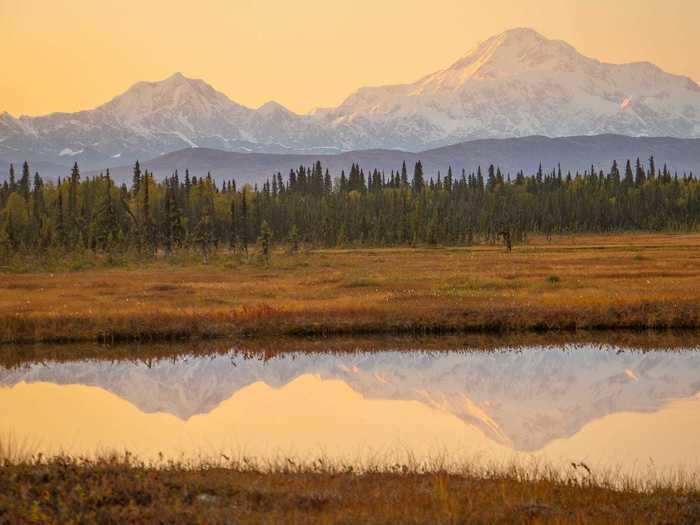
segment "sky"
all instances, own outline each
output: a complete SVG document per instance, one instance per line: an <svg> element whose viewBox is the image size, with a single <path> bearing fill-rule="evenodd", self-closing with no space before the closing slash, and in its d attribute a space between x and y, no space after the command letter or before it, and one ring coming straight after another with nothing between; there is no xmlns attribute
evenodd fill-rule
<svg viewBox="0 0 700 525"><path fill-rule="evenodd" d="M335 106L360 86L410 82L449 65L482 40L513 27L530 27L550 38L565 40L587 56L614 63L649 60L668 72L685 75L700 82L700 0L453 0L201 0L197 2L173 0L0 0L0 112L33 115L93 108L113 98L139 80L158 81L178 71L189 77L202 78L237 102L255 108L272 99L301 114L316 107Z"/></svg>

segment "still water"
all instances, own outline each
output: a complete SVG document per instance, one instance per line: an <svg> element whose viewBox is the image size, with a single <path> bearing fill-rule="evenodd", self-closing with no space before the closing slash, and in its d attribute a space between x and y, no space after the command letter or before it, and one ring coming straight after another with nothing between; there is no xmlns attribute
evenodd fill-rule
<svg viewBox="0 0 700 525"><path fill-rule="evenodd" d="M232 456L268 460L288 457L303 461L321 457L333 462L368 463L419 461L442 456L452 463L471 461L508 462L525 458L564 464L583 461L592 467L633 474L677 469L700 472L700 351L641 351L586 344L479 351L392 351L349 353L287 353L271 358L235 352L206 356L187 356L149 361L105 361L41 362L0 369L0 435L36 452L87 455L127 450L143 459L174 458L189 460Z"/></svg>

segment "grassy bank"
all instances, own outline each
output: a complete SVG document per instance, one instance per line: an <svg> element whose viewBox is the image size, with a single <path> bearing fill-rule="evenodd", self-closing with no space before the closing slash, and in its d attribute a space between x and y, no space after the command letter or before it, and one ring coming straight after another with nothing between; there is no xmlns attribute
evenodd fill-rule
<svg viewBox="0 0 700 525"><path fill-rule="evenodd" d="M250 467L211 467L185 468L175 465L157 469L121 459L89 461L60 458L45 462L8 463L0 469L0 523L57 523L80 522L118 523L404 523L428 524L451 523L694 523L700 520L700 491L695 487L629 484L613 489L607 481L512 469L461 473L431 472L402 468L355 473L322 467L301 469L288 465L266 473Z"/></svg>
<svg viewBox="0 0 700 525"><path fill-rule="evenodd" d="M312 251L296 255L275 253L269 266L219 253L206 265L190 262L183 264L162 259L143 264L114 268L104 266L75 272L0 272L0 338L1 342L159 340L249 336L373 334L486 333L620 329L700 329L700 235L637 234L627 235L557 237L551 241L536 239L507 253L499 245L458 248L398 248Z"/></svg>

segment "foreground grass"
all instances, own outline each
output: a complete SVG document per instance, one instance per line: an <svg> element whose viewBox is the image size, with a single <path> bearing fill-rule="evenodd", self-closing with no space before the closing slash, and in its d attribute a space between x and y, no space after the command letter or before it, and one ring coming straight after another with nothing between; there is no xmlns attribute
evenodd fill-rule
<svg viewBox="0 0 700 525"><path fill-rule="evenodd" d="M398 334L623 329L699 329L700 319L700 235L638 234L627 235L559 237L551 242L539 238L506 254L500 246L425 249L399 248L313 251L297 255L275 254L269 267L220 253L207 265L195 263L179 264L160 259L143 265L56 273L0 273L0 342L155 340L249 335Z"/></svg>
<svg viewBox="0 0 700 525"><path fill-rule="evenodd" d="M268 473L253 468L208 466L187 469L174 464L156 468L121 459L83 460L57 458L49 461L7 463L0 468L0 522L5 523L326 523L405 523L428 524L451 523L696 523L700 518L700 492L697 488L659 485L613 487L600 482L551 474L533 476L515 469L474 474L467 470L462 473L432 472L401 468L354 473L347 469L279 467Z"/></svg>

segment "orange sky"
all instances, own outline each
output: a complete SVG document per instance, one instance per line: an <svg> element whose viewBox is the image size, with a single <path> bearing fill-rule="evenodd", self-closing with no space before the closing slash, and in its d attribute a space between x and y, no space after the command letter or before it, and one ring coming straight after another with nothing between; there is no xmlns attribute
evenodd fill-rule
<svg viewBox="0 0 700 525"><path fill-rule="evenodd" d="M684 74L700 82L700 0L443 0L198 0L0 0L0 109L16 115L79 110L98 106L140 80L161 80L176 71L205 80L237 102L254 107L273 99L300 113L319 106L335 105L360 86L411 81L450 64L479 41L512 27L529 26L549 37L566 40L585 54L608 62L649 61L672 73Z"/></svg>

